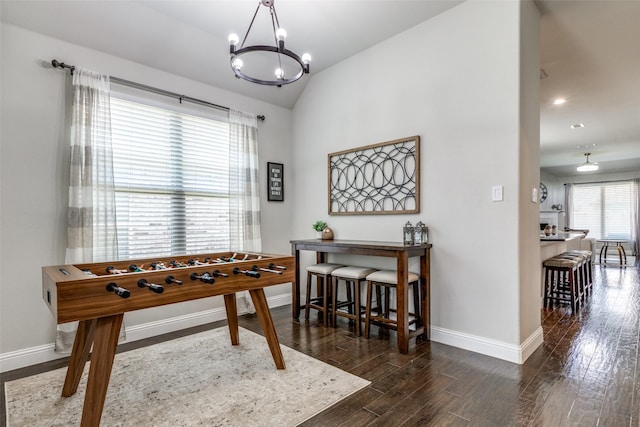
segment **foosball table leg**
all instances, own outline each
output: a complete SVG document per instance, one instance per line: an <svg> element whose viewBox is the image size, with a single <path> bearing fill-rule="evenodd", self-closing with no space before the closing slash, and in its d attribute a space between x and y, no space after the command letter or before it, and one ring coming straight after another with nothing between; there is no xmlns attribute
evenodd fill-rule
<svg viewBox="0 0 640 427"><path fill-rule="evenodd" d="M99 426L108 387L120 331L122 325L124 314L120 314L98 318L95 331L95 339L93 349L81 422L81 427L90 427Z"/></svg>
<svg viewBox="0 0 640 427"><path fill-rule="evenodd" d="M85 365L88 359L91 348L94 341L94 337L97 320L92 319L79 322L68 366L65 380L62 391L62 397L69 397L76 393Z"/></svg>
<svg viewBox="0 0 640 427"><path fill-rule="evenodd" d="M237 311L236 298L235 293L224 295L225 306L228 322L228 324L231 340L232 345L239 345L239 332Z"/></svg>
<svg viewBox="0 0 640 427"><path fill-rule="evenodd" d="M285 363L279 343L276 330L269 309L265 294L263 288L249 290L258 317L277 369L285 369Z"/></svg>

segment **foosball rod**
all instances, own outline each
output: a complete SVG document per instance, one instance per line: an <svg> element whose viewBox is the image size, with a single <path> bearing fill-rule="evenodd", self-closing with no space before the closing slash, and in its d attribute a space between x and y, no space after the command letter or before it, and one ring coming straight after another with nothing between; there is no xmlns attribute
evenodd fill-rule
<svg viewBox="0 0 640 427"><path fill-rule="evenodd" d="M274 263L270 263L268 267L270 269L276 269L274 268L285 270L288 268L285 266L275 265Z"/></svg>
<svg viewBox="0 0 640 427"><path fill-rule="evenodd" d="M259 267L255 265L251 267L253 271L261 271L268 272L276 274L280 274L284 273L282 271Z"/></svg>

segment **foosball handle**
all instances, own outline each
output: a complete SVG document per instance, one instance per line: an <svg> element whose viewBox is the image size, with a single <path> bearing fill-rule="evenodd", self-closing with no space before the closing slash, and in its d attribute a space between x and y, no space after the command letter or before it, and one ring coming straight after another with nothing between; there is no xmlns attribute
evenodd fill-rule
<svg viewBox="0 0 640 427"><path fill-rule="evenodd" d="M170 275L165 278L165 283L169 284L173 284L182 285L183 282L174 278L174 276Z"/></svg>
<svg viewBox="0 0 640 427"><path fill-rule="evenodd" d="M130 291L124 288L117 286L118 285L114 283L110 283L106 286L106 290L110 292L114 292L117 295L123 298L128 298L130 295Z"/></svg>
<svg viewBox="0 0 640 427"><path fill-rule="evenodd" d="M148 283L146 279L140 279L137 284L141 288L146 287L150 290L154 292L159 294L163 292L164 288L161 286L157 284Z"/></svg>
<svg viewBox="0 0 640 427"><path fill-rule="evenodd" d="M193 272L190 276L190 279L194 281L199 280L205 283L211 284L215 284L215 279L208 273L206 272L201 275L196 274L198 273Z"/></svg>
<svg viewBox="0 0 640 427"><path fill-rule="evenodd" d="M236 267L233 271L234 274L243 274L250 277L256 278L260 278L260 273L256 271L248 270L241 270L240 268Z"/></svg>

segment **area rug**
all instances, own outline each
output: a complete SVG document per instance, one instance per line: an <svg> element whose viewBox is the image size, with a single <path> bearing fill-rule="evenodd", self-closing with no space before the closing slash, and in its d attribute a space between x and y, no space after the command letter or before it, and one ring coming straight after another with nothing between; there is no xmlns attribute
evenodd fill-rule
<svg viewBox="0 0 640 427"><path fill-rule="evenodd" d="M369 384L365 380L281 345L286 366L286 370L277 370L264 337L240 327L240 346L231 346L228 328L224 327L116 355L100 426L295 426ZM5 383L8 427L29 426L78 426L80 422L89 366L88 362L76 394L68 398L60 397L66 368L56 370Z"/></svg>

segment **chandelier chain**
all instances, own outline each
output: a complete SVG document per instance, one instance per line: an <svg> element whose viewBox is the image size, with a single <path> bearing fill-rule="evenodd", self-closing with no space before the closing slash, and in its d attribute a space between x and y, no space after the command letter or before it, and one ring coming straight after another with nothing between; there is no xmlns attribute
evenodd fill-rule
<svg viewBox="0 0 640 427"><path fill-rule="evenodd" d="M252 19L242 41L241 48L243 48L251 29L259 10L261 5L259 3L254 14Z"/></svg>

